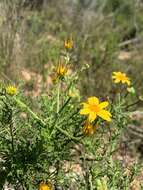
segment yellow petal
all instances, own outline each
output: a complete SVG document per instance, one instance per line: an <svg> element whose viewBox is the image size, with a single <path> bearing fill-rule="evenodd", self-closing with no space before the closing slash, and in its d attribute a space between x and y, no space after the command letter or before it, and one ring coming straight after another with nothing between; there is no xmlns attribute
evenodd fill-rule
<svg viewBox="0 0 143 190"><path fill-rule="evenodd" d="M93 122L96 118L97 117L96 113L92 112L93 113L90 113L88 118L89 122Z"/></svg>
<svg viewBox="0 0 143 190"><path fill-rule="evenodd" d="M89 106L89 104L85 103L81 103L82 106L83 104L83 108L88 108Z"/></svg>
<svg viewBox="0 0 143 190"><path fill-rule="evenodd" d="M111 121L111 116L112 116L110 112L106 110L102 110L98 113L98 117L99 116L103 119L107 121Z"/></svg>
<svg viewBox="0 0 143 190"><path fill-rule="evenodd" d="M80 114L82 115L85 115L89 114L90 110L88 108L84 108L80 110Z"/></svg>
<svg viewBox="0 0 143 190"><path fill-rule="evenodd" d="M114 75L113 74L112 79L116 79L116 76Z"/></svg>
<svg viewBox="0 0 143 190"><path fill-rule="evenodd" d="M97 104L98 106L99 102L99 99L96 97L91 97L89 98L88 99L88 103L91 104Z"/></svg>
<svg viewBox="0 0 143 190"><path fill-rule="evenodd" d="M119 83L120 81L121 80L118 79L114 80L114 83Z"/></svg>
<svg viewBox="0 0 143 190"><path fill-rule="evenodd" d="M113 72L113 75L117 75L119 73L117 72Z"/></svg>
<svg viewBox="0 0 143 190"><path fill-rule="evenodd" d="M99 104L99 105L101 109L102 109L108 106L110 104L106 101L103 102Z"/></svg>
<svg viewBox="0 0 143 190"><path fill-rule="evenodd" d="M128 80L126 81L128 85L129 87L131 84L132 83Z"/></svg>

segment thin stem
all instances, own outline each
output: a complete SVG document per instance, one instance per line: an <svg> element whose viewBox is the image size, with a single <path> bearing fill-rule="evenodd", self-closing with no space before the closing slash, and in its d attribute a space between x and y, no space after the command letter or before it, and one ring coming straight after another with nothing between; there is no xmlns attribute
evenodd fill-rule
<svg viewBox="0 0 143 190"><path fill-rule="evenodd" d="M33 116L33 118L40 122L44 127L46 124L38 115L37 117L37 114L32 111L28 106L19 99L15 98L14 98L19 107L26 110L28 112Z"/></svg>
<svg viewBox="0 0 143 190"><path fill-rule="evenodd" d="M75 141L79 141L80 139L81 138L77 138L69 135L69 133L62 129L58 126L55 126L56 130L57 129L63 134L67 137L68 137L68 139Z"/></svg>
<svg viewBox="0 0 143 190"><path fill-rule="evenodd" d="M89 178L90 190L93 190L92 178L91 171L89 174Z"/></svg>
<svg viewBox="0 0 143 190"><path fill-rule="evenodd" d="M57 92L57 114L59 112L60 104L60 82L58 83Z"/></svg>
<svg viewBox="0 0 143 190"><path fill-rule="evenodd" d="M68 106L69 101L70 103L71 98L70 96L61 108L58 113L59 114L63 111L66 106L67 104Z"/></svg>
<svg viewBox="0 0 143 190"><path fill-rule="evenodd" d="M12 152L14 153L15 152L14 145L14 139L13 130L13 126L12 121L9 126L10 128L11 140Z"/></svg>
<svg viewBox="0 0 143 190"><path fill-rule="evenodd" d="M133 106L139 103L141 100L136 100L138 101L134 102L133 103L126 106L125 109L129 109L128 108Z"/></svg>
<svg viewBox="0 0 143 190"><path fill-rule="evenodd" d="M38 118L40 117L35 114L37 113L35 113L25 104L20 100L16 98L15 99L16 103L22 108L29 112L33 117L35 119L39 121L39 123L40 121L42 125L45 126L46 126L46 123L40 118ZM71 136L65 131L58 126L56 126L57 131L58 130L64 135L68 138L75 141L76 141L80 140L76 138L72 136Z"/></svg>

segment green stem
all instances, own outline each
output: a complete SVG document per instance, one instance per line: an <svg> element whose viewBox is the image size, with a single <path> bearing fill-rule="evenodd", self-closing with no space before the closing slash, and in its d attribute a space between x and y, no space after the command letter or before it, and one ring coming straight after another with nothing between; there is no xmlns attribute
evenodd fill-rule
<svg viewBox="0 0 143 190"><path fill-rule="evenodd" d="M63 111L66 106L66 104L67 106L71 99L71 97L67 99L67 100L61 108L58 113L59 114Z"/></svg>
<svg viewBox="0 0 143 190"><path fill-rule="evenodd" d="M11 138L11 143L12 149L13 155L15 151L14 148L14 138L12 126L13 127L12 123L11 122L10 126L10 130Z"/></svg>
<svg viewBox="0 0 143 190"><path fill-rule="evenodd" d="M92 177L91 173L89 173L89 178L90 190L93 190Z"/></svg>
<svg viewBox="0 0 143 190"><path fill-rule="evenodd" d="M46 124L41 118L38 118L40 117L35 114L37 113L35 113L24 103L19 99L17 99L16 97L14 98L18 106L23 109L30 113L33 117L35 119L40 122L44 127Z"/></svg>
<svg viewBox="0 0 143 190"><path fill-rule="evenodd" d="M60 104L60 82L58 83L57 92L57 114L59 112Z"/></svg>
<svg viewBox="0 0 143 190"><path fill-rule="evenodd" d="M62 129L58 126L55 126L56 130L57 129L63 134L67 137L68 137L69 140L77 141L81 140L77 138L69 135L66 131Z"/></svg>
<svg viewBox="0 0 143 190"><path fill-rule="evenodd" d="M141 100L136 100L138 101L134 102L133 103L126 106L125 109L127 109L138 104L138 102L139 104Z"/></svg>
<svg viewBox="0 0 143 190"><path fill-rule="evenodd" d="M40 122L42 122L40 123L44 126L46 126L46 123L40 118L38 117L40 116L38 116L24 103L20 100L16 98L14 98L16 102L19 106L20 108L24 109L32 115L34 119L35 119ZM62 129L58 126L55 126L57 130L58 130L69 139L72 140L77 141L80 140L74 137L69 135L66 131Z"/></svg>

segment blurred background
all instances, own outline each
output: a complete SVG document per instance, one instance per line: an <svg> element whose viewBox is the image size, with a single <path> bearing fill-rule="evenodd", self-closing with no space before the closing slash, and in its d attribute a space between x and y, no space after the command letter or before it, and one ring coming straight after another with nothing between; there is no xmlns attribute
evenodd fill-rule
<svg viewBox="0 0 143 190"><path fill-rule="evenodd" d="M106 96L112 93L111 76L111 72L121 70L119 71L127 72L139 94L143 93L143 87L142 83L143 79L143 65L142 61L143 55L143 0L57 0L1 0L0 3L0 80L10 83L12 82L18 84L22 81L26 84L29 91L35 89L36 96L38 94L40 85L50 83L50 79L49 74L54 66L57 62L63 48L64 40L72 35L74 41L73 60L73 70L76 70L84 65L89 64L89 68L81 73L79 84L81 94L85 96L89 95Z"/></svg>

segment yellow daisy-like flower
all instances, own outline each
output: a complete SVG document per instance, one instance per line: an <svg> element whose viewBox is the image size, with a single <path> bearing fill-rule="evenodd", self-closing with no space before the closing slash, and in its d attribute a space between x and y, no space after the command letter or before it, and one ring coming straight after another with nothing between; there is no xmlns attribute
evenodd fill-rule
<svg viewBox="0 0 143 190"><path fill-rule="evenodd" d="M64 43L65 50L66 49L72 49L73 47L73 41L71 37L70 39L66 39Z"/></svg>
<svg viewBox="0 0 143 190"><path fill-rule="evenodd" d="M57 79L63 79L67 73L68 71L68 69L66 65L60 62L59 62L57 66L57 67L54 68L54 71L52 75L51 76L52 81L55 83L59 80Z"/></svg>
<svg viewBox="0 0 143 190"><path fill-rule="evenodd" d="M67 71L68 71L66 66L64 64L60 63L59 63L58 67L57 65L56 73L58 77L64 77L66 75Z"/></svg>
<svg viewBox="0 0 143 190"><path fill-rule="evenodd" d="M84 126L83 129L83 133L86 135L93 135L95 131L95 127L88 121L86 121Z"/></svg>
<svg viewBox="0 0 143 190"><path fill-rule="evenodd" d="M17 88L14 86L10 86L6 87L6 93L12 96L16 94L17 92Z"/></svg>
<svg viewBox="0 0 143 190"><path fill-rule="evenodd" d="M83 107L80 111L80 114L83 115L88 115L88 118L89 122L93 122L97 117L98 116L107 121L111 121L111 118L112 116L110 112L104 109L105 108L110 104L106 101L100 103L98 98L96 97L92 97L88 98L88 99L86 103L82 103Z"/></svg>
<svg viewBox="0 0 143 190"><path fill-rule="evenodd" d="M120 83L120 82L124 84L125 84L126 82L129 87L131 83L130 81L130 78L126 76L126 73L118 72L113 72L112 77L112 78L114 81L114 83Z"/></svg>
<svg viewBox="0 0 143 190"><path fill-rule="evenodd" d="M44 182L41 182L39 186L39 190L53 190L51 183L48 183L48 184Z"/></svg>

